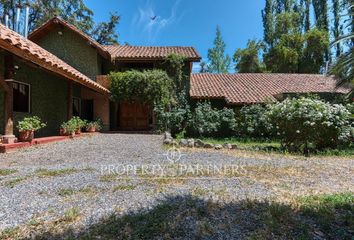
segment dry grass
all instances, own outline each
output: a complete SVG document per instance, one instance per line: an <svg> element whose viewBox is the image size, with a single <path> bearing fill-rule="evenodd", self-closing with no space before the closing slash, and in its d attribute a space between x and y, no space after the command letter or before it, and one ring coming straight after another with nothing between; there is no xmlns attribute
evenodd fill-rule
<svg viewBox="0 0 354 240"><path fill-rule="evenodd" d="M55 170L51 170L42 168L37 170L36 171L36 176L43 178L48 177L55 177L67 175L75 173L79 171L79 170L73 168L63 169Z"/></svg>
<svg viewBox="0 0 354 240"><path fill-rule="evenodd" d="M5 176L13 174L19 171L12 169L0 169L0 176Z"/></svg>

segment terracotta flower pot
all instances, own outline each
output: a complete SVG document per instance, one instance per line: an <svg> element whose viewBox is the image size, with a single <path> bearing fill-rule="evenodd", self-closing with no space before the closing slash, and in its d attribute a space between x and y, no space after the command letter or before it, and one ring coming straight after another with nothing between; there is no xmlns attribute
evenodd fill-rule
<svg viewBox="0 0 354 240"><path fill-rule="evenodd" d="M34 131L32 130L27 130L19 132L19 141L22 142L31 142L34 138Z"/></svg>
<svg viewBox="0 0 354 240"><path fill-rule="evenodd" d="M89 127L85 130L90 133L96 132L96 128L94 127Z"/></svg>
<svg viewBox="0 0 354 240"><path fill-rule="evenodd" d="M59 135L62 136L66 136L70 135L64 128L60 128Z"/></svg>

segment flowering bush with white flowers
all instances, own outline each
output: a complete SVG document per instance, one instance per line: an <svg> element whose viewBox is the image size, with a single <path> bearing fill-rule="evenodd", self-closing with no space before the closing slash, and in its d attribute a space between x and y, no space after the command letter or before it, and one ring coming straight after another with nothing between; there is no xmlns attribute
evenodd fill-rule
<svg viewBox="0 0 354 240"><path fill-rule="evenodd" d="M250 105L248 106L244 106L240 111L238 118L237 117L238 123L238 127L237 129L240 136L253 137L258 137L263 138L272 136L272 126L266 114L268 110L267 107L260 105Z"/></svg>
<svg viewBox="0 0 354 240"><path fill-rule="evenodd" d="M316 99L306 98L302 97L297 99L287 99L279 104L270 105L267 115L272 123L277 135L280 137L283 147L292 151L303 151L307 154L310 149L320 150L326 148L334 148L341 143L352 141L353 135L353 126L350 117L351 114L345 106L338 104L332 104Z"/></svg>

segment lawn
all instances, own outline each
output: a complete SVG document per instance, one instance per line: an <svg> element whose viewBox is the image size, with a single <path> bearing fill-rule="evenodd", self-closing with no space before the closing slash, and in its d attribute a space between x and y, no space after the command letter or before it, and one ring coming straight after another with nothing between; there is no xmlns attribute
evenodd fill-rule
<svg viewBox="0 0 354 240"><path fill-rule="evenodd" d="M289 153L281 149L281 144L279 140L261 139L243 138L233 137L228 138L201 138L202 141L206 143L217 144L221 144L228 143L237 145L239 149L250 150L255 150L260 151L280 153L284 153L289 154ZM354 142L348 146L339 147L335 149L324 149L326 150L311 153L311 155L320 156L350 156L348 157L354 156ZM290 153L296 155L301 155L301 153Z"/></svg>

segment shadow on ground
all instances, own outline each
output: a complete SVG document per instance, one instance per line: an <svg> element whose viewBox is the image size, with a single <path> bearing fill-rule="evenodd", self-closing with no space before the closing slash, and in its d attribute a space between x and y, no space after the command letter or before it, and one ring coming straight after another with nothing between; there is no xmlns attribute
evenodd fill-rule
<svg viewBox="0 0 354 240"><path fill-rule="evenodd" d="M354 226L354 210L353 193L303 198L293 207L283 204L248 200L227 204L213 202L190 196L169 197L153 208L148 210L144 209L138 212L132 212L125 215L114 215L101 220L90 228L74 234L72 229L65 229L59 233L44 232L33 234L30 239L352 239Z"/></svg>

